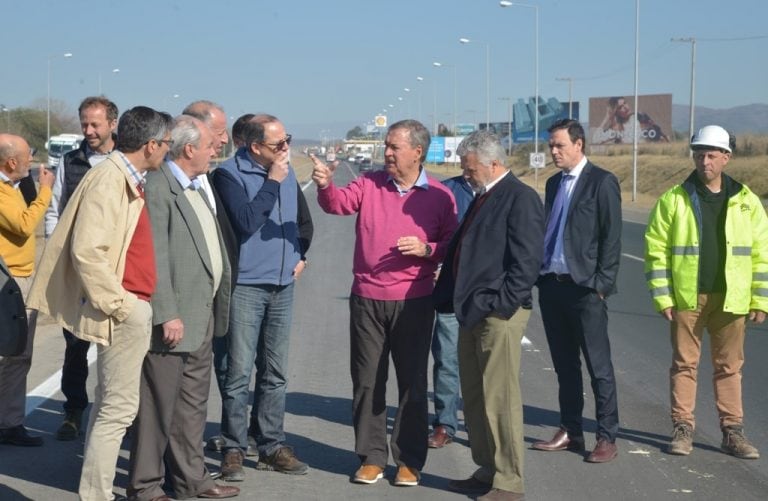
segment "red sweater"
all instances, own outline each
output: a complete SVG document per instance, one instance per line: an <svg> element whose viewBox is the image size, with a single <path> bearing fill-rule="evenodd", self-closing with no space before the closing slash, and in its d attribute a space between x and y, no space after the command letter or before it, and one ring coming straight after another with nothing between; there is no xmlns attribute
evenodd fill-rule
<svg viewBox="0 0 768 501"><path fill-rule="evenodd" d="M155 290L157 280L156 273L156 266L150 219L146 205L144 205L141 211L136 228L126 254L126 262L122 285L126 290L135 294L142 300L149 301Z"/></svg>
<svg viewBox="0 0 768 501"><path fill-rule="evenodd" d="M377 171L357 178L344 188L339 188L332 184L323 190L318 190L318 203L326 213L345 215L357 213L355 250L353 264L354 280L351 293L370 299L381 300L401 300L427 296L432 293L435 269L444 257L449 242L457 226L456 205L452 193L438 181L428 178L428 187L413 187L404 196L400 195L385 171ZM415 236L434 247L431 257L404 256L397 250L397 239L405 236Z"/></svg>

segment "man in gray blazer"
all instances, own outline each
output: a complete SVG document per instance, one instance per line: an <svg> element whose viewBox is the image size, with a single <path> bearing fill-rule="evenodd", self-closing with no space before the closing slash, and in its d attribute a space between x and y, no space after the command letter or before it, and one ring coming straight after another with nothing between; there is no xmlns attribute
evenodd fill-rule
<svg viewBox="0 0 768 501"><path fill-rule="evenodd" d="M197 178L206 174L211 157L215 154L213 133L204 123L190 116L180 116L174 120L168 159L160 170L147 177L145 196L151 220L157 267L157 288L152 298L153 332L150 348L142 367L140 404L131 451L128 493L131 499L144 500L168 499L163 489L164 476L171 479L175 497L225 498L239 495L239 488L215 484L205 466L201 443L203 439L210 382L213 337L223 335L227 332L231 273L219 226ZM164 459L170 471L165 475Z"/></svg>

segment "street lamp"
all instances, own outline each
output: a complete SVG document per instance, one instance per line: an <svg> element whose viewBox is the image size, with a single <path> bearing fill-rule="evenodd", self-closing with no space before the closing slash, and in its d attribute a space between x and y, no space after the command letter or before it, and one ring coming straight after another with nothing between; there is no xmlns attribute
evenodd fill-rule
<svg viewBox="0 0 768 501"><path fill-rule="evenodd" d="M512 97L500 97L499 100L506 101L508 102L508 145L508 155L511 156L512 152L512 131L511 127L512 119Z"/></svg>
<svg viewBox="0 0 768 501"><path fill-rule="evenodd" d="M569 119L573 119L572 108L572 90L573 78L571 77L556 77L555 80L558 81L567 81L568 83L569 101Z"/></svg>
<svg viewBox="0 0 768 501"><path fill-rule="evenodd" d="M490 45L486 43L486 108L486 126L490 128ZM460 38L459 41L462 44L468 44L472 42L472 40L467 38Z"/></svg>
<svg viewBox="0 0 768 501"><path fill-rule="evenodd" d="M51 63L53 58L57 56L53 55L49 55L47 62L47 114L46 112L47 120L47 128L46 143L50 138L50 119L51 97ZM61 55L65 58L69 58L73 56L73 53L68 52Z"/></svg>
<svg viewBox="0 0 768 501"><path fill-rule="evenodd" d="M529 4L502 0L498 3L502 8L515 6L533 9L535 13L535 97L534 137L535 147L535 153L538 158L539 134L539 6L536 4ZM535 187L538 188L538 167L535 171Z"/></svg>
<svg viewBox="0 0 768 501"><path fill-rule="evenodd" d="M99 71L98 76L98 95L102 95L102 76L101 71ZM111 70L111 73L115 74L120 72L120 68L115 68Z"/></svg>
<svg viewBox="0 0 768 501"><path fill-rule="evenodd" d="M689 128L689 142L694 134L694 117L695 95L695 69L696 47L696 38L692 37L686 38L671 38L671 42L683 42L691 44L691 60L690 81ZM691 157L693 153L691 149L690 153Z"/></svg>
<svg viewBox="0 0 768 501"><path fill-rule="evenodd" d="M418 118L420 122L423 122L422 109L422 96L423 92L421 84L424 80L424 78L420 76L417 76L416 79L419 84L418 110Z"/></svg>
<svg viewBox="0 0 768 501"><path fill-rule="evenodd" d="M444 67L448 68L449 67L453 69L453 119L453 135L456 136L457 116L457 92L456 65L450 65L439 62L433 62L433 66L440 68Z"/></svg>
<svg viewBox="0 0 768 501"><path fill-rule="evenodd" d="M6 116L6 132L10 132L10 109L5 106L4 104L0 104L0 111L2 111Z"/></svg>

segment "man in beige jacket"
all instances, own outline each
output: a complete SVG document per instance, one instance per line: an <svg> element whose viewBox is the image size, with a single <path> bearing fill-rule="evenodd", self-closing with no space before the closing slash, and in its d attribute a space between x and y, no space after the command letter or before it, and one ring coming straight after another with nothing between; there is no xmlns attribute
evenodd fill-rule
<svg viewBox="0 0 768 501"><path fill-rule="evenodd" d="M152 322L152 312L149 301L157 283L151 227L143 196L143 181L146 171L159 169L169 148L171 117L147 107L139 106L125 112L119 120L120 135L114 152L87 173L72 196L49 240L40 263L38 278L30 293L29 306L48 314L78 338L94 342L98 345L97 370L98 380L86 437L84 461L79 488L80 499L86 501L111 501L114 497L112 489L121 442L138 409L141 365L149 346Z"/></svg>

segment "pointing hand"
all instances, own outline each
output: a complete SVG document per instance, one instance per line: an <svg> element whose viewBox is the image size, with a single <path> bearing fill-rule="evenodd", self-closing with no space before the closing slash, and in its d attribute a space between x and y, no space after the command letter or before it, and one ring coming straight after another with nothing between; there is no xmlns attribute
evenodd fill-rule
<svg viewBox="0 0 768 501"><path fill-rule="evenodd" d="M310 153L310 158L313 163L312 179L320 189L326 188L331 182L335 170L338 164L338 161L334 161L329 164L324 163L314 155Z"/></svg>

